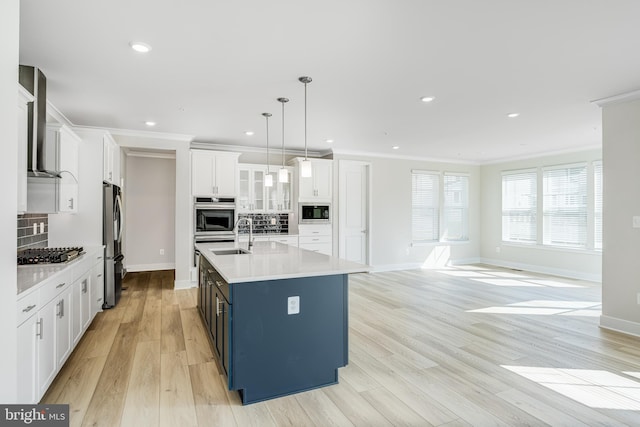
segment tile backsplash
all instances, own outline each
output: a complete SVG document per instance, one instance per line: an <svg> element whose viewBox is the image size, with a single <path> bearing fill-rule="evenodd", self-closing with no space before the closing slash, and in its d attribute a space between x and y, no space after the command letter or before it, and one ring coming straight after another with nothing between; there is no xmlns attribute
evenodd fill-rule
<svg viewBox="0 0 640 427"><path fill-rule="evenodd" d="M263 214L241 213L238 216L239 218L248 217L252 219L253 225L253 231L255 234L276 233L288 233L289 229L289 214L283 213ZM238 234L248 234L249 230L248 224L245 222L241 222L238 226Z"/></svg>
<svg viewBox="0 0 640 427"><path fill-rule="evenodd" d="M48 247L48 214L22 214L17 216L17 250L39 247ZM36 228L34 230L34 223Z"/></svg>

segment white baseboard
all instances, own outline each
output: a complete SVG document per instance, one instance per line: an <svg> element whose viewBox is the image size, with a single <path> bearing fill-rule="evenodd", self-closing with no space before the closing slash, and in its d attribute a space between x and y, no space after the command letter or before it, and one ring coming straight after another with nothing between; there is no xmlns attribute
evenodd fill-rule
<svg viewBox="0 0 640 427"><path fill-rule="evenodd" d="M197 287L197 283L195 283L190 280L176 280L174 283L174 289L187 289Z"/></svg>
<svg viewBox="0 0 640 427"><path fill-rule="evenodd" d="M640 337L640 323L633 322L621 319L603 315L600 315L600 328L611 330L638 337Z"/></svg>
<svg viewBox="0 0 640 427"><path fill-rule="evenodd" d="M533 272L552 275L569 278L589 281L601 283L602 279L601 275L597 274L586 273L581 271L568 270L548 267L544 266L515 262L506 261L497 259L485 258L480 258L478 262L495 266L516 269Z"/></svg>
<svg viewBox="0 0 640 427"><path fill-rule="evenodd" d="M156 264L149 264L127 265L126 268L126 272L136 272L151 271L166 270L175 269L175 263L160 263Z"/></svg>

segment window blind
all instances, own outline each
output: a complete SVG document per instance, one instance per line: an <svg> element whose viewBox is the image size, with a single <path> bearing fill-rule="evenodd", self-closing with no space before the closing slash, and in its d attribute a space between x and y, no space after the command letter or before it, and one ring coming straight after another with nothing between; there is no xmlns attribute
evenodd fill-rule
<svg viewBox="0 0 640 427"><path fill-rule="evenodd" d="M468 176L451 174L444 175L444 213L443 224L444 228L443 233L445 240L468 240L468 204L469 194L468 190L469 184L469 180Z"/></svg>
<svg viewBox="0 0 640 427"><path fill-rule="evenodd" d="M603 170L602 161L597 161L593 163L594 169L594 249L598 250L602 250L603 244L603 223L602 225L603 217Z"/></svg>
<svg viewBox="0 0 640 427"><path fill-rule="evenodd" d="M435 241L439 240L439 175L434 173L414 171L412 173L412 241L416 242Z"/></svg>
<svg viewBox="0 0 640 427"><path fill-rule="evenodd" d="M587 170L586 165L574 165L543 170L543 244L581 248L586 247L587 235Z"/></svg>
<svg viewBox="0 0 640 427"><path fill-rule="evenodd" d="M514 242L536 243L537 239L537 175L535 170L504 172L502 178L502 240Z"/></svg>

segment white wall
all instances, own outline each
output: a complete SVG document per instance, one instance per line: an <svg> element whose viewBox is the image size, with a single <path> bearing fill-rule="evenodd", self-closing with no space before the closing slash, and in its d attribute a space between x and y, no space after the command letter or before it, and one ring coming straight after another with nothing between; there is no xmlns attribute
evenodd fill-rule
<svg viewBox="0 0 640 427"><path fill-rule="evenodd" d="M17 101L19 35L19 0L3 0L0 5L0 84L0 115L2 134L2 156L0 156L0 174L3 187L3 200L0 211L0 278L0 341L5 347L0 353L0 403L16 403L17 376L16 371L17 361L16 338L16 249L17 235L16 231L17 193Z"/></svg>
<svg viewBox="0 0 640 427"><path fill-rule="evenodd" d="M601 277L601 252L559 249L546 247L541 245L506 244L502 242L502 172L504 171L583 162L588 162L602 159L602 152L598 149L572 153L534 158L489 165L481 167L482 194L481 229L481 245L480 252L483 262L495 265L516 268L589 280L600 281ZM543 202L539 197L539 203ZM500 250L498 254L496 247Z"/></svg>
<svg viewBox="0 0 640 427"><path fill-rule="evenodd" d="M480 231L479 225L480 203L480 170L479 166L397 158L388 158L335 154L333 160L357 160L371 163L372 211L371 216L371 264L376 271L411 268L475 262L479 259ZM417 246L411 246L411 192L412 180L411 173L412 169L447 172L469 173L469 242L441 242ZM334 184L337 182L339 161L334 161ZM337 227L337 209L334 209L334 231ZM337 183L334 188L334 204L337 203ZM338 238L334 232L334 251Z"/></svg>
<svg viewBox="0 0 640 427"><path fill-rule="evenodd" d="M175 268L175 226L176 164L175 159L131 156L127 156L126 163L126 177L124 190L125 220L125 263L127 271L148 271ZM161 249L165 251L163 255L159 254Z"/></svg>
<svg viewBox="0 0 640 427"><path fill-rule="evenodd" d="M640 179L640 102L636 96L636 100L603 106L603 172L604 176L603 249L602 310L601 326L622 331L640 336L640 229L632 227L632 217L640 215L640 193L638 186Z"/></svg>

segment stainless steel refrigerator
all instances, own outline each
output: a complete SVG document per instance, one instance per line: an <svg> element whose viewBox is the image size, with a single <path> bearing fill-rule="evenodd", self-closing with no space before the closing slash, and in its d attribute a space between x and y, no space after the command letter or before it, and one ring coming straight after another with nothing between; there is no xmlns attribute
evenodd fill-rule
<svg viewBox="0 0 640 427"><path fill-rule="evenodd" d="M103 243L105 246L105 251L104 294L105 298L103 306L105 309L114 307L118 302L120 298L122 290L123 264L124 256L121 251L122 246L123 216L121 194L119 187L105 182L103 185Z"/></svg>

